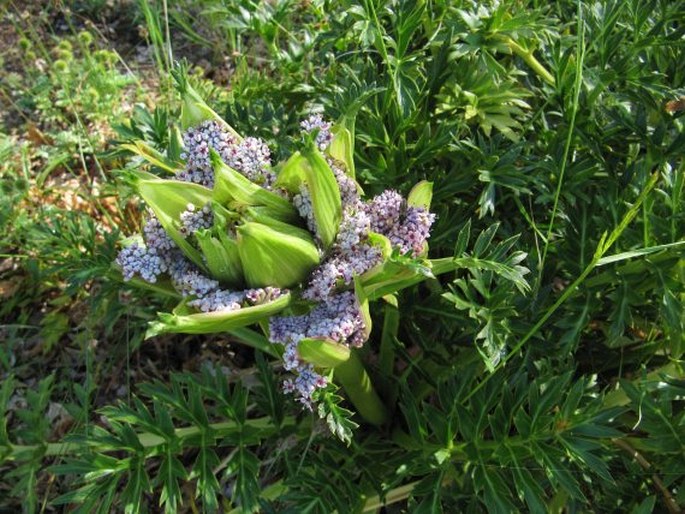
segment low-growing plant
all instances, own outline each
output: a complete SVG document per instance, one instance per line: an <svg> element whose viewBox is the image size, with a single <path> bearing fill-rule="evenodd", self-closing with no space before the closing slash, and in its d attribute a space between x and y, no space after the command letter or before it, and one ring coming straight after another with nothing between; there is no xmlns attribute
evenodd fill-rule
<svg viewBox="0 0 685 514"><path fill-rule="evenodd" d="M19 319L3 328L11 337L10 350L0 349L4 373L0 401L7 413L0 427L1 505L82 511L367 512L679 512L685 504L683 410L683 123L682 13L677 3L656 1L525 3L517 2L328 2L255 4L208 1L195 4L146 1L131 4L155 34L163 90L171 58L206 44L207 70L228 90L198 76L181 77L182 109L171 95L152 109L136 107L129 122L118 124L117 196L127 209L113 218L111 234L80 216L65 216L55 230L26 231L26 247L55 265L51 292L71 284L86 302L71 308L91 313L76 333L63 330L68 300L48 302L43 328L25 328L35 317L23 296L10 299ZM359 202L355 219L369 215L381 237L361 229L359 242L381 251L385 277L336 267L351 222L336 194L354 179ZM383 228L378 219L382 202L425 198L431 182L429 249L401 253L391 233L408 220ZM331 297L345 300L363 347L338 343L349 327L328 338L304 337L322 319L330 336L332 307L307 293L340 271ZM38 357L32 381L20 336L39 332L55 354L68 338L65 352L83 351L70 362L87 370L70 374ZM12 177L4 165L2 206L11 227L32 226L17 205L30 194L31 167ZM282 388L304 391L313 412ZM266 260L291 255L281 274ZM55 404L63 405L75 422L58 431L66 418ZM200 150L205 133L219 156ZM44 275L35 274L22 283L44 284Z"/></svg>

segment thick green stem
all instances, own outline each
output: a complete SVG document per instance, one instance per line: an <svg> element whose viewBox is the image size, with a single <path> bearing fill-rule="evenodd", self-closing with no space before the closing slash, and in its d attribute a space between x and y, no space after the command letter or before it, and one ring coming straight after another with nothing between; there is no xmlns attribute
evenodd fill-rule
<svg viewBox="0 0 685 514"><path fill-rule="evenodd" d="M520 57L539 77L552 86L555 86L555 79L553 75L539 62L531 51L527 50L521 46L512 39L507 37L505 41L507 45L513 53Z"/></svg>
<svg viewBox="0 0 685 514"><path fill-rule="evenodd" d="M335 377L342 386L359 414L367 421L374 425L381 425L386 421L388 416L387 411L372 385L370 378L365 369L356 351L352 351L348 360L334 368Z"/></svg>

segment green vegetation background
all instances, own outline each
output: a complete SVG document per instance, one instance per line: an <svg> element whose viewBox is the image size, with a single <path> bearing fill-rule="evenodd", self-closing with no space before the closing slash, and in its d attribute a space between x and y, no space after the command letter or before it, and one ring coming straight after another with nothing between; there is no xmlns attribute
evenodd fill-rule
<svg viewBox="0 0 685 514"><path fill-rule="evenodd" d="M608 0L592 2L503 0L496 2L407 1L91 0L28 3L9 0L0 5L0 342L0 512L382 512L680 512L685 507L684 234L685 3L667 0ZM373 305L374 330L363 359L393 416L382 429L358 426L349 445L333 437L318 416L304 412L279 392L279 369L268 357L226 337L169 336L142 342L146 325L168 300L124 284L112 264L120 238L138 230L142 207L116 178L121 168L141 165L115 143L139 136L163 152L179 106L168 77L174 60L188 58L203 96L241 133L259 136L286 155L301 118L315 109L331 119L356 111L356 172L368 196L392 187L404 193L421 178L433 181L435 222L430 256L459 258L459 271ZM353 427L342 409L333 426Z"/></svg>

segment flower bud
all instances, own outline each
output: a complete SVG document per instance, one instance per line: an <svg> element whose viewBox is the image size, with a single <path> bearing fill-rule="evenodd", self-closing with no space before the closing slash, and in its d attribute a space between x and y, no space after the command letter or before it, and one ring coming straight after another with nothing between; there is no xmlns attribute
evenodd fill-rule
<svg viewBox="0 0 685 514"><path fill-rule="evenodd" d="M310 237L303 237L287 233L256 222L247 222L237 228L238 249L246 282L249 287L273 286L283 288L294 286L303 280L311 270L319 261L318 251Z"/></svg>

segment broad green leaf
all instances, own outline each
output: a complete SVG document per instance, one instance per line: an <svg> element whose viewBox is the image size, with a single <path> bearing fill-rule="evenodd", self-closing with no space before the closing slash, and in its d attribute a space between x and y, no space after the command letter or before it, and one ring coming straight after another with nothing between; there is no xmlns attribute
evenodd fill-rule
<svg viewBox="0 0 685 514"><path fill-rule="evenodd" d="M346 173L352 178L355 179L354 148L354 137L353 132L354 128L350 129L340 123L336 123L331 130L333 138L327 151L332 158L344 164Z"/></svg>
<svg viewBox="0 0 685 514"><path fill-rule="evenodd" d="M267 226L270 228L285 234L303 239L312 243L314 243L311 233L307 230L298 226L283 222L271 216L261 208L257 207L251 207L246 209L242 216L242 220L247 221L253 221Z"/></svg>
<svg viewBox="0 0 685 514"><path fill-rule="evenodd" d="M285 287L292 287L302 282L311 271L319 263L319 255L318 250L309 236L306 238L277 230L257 222L247 222L237 228L237 237L238 249L246 282L250 287L264 287L268 286Z"/></svg>
<svg viewBox="0 0 685 514"><path fill-rule="evenodd" d="M225 230L217 227L217 230L201 230L196 232L195 235L206 262L207 267L211 274L212 278L219 280L221 283L235 287L241 286L243 282L243 272L238 250L238 246L236 241L228 236Z"/></svg>
<svg viewBox="0 0 685 514"><path fill-rule="evenodd" d="M178 126L174 125L169 128L169 144L167 150L167 158L174 162L182 163L183 161L181 157L184 148L183 143L183 137Z"/></svg>
<svg viewBox="0 0 685 514"><path fill-rule="evenodd" d="M231 134L239 140L242 140L242 136L213 110L211 109L192 86L187 82L187 78L176 75L178 84L182 95L181 118L181 127L185 130L198 125L205 121L211 120L218 123Z"/></svg>

